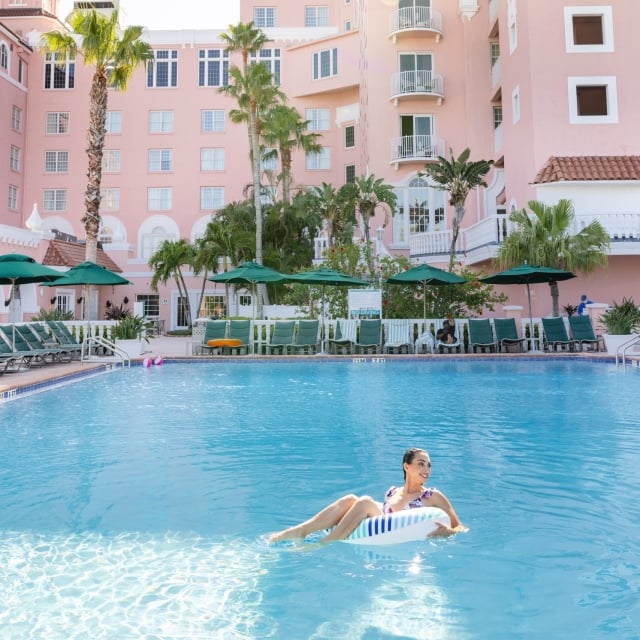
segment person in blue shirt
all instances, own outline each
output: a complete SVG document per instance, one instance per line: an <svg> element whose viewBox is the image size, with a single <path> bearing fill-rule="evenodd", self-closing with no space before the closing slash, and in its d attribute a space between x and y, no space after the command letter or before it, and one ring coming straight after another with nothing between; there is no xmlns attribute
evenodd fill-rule
<svg viewBox="0 0 640 640"><path fill-rule="evenodd" d="M591 304L592 302L593 301L589 300L587 295L582 293L581 297L580 302L577 309L577 313L580 317L584 314L586 307L587 304Z"/></svg>

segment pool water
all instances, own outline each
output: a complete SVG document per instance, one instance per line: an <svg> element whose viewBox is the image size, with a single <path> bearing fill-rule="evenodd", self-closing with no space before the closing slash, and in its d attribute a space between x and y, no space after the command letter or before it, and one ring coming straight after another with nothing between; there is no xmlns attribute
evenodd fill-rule
<svg viewBox="0 0 640 640"><path fill-rule="evenodd" d="M640 500L640 401L638 371L582 361L391 361L383 362L173 363L100 376L0 406L0 637L14 638L381 639L640 638ZM323 547L265 543L268 533L299 521L345 493L367 493L380 499L388 486L402 483L401 457L410 445L429 449L433 465L431 483L445 493L471 531L445 539L374 548L337 543Z"/></svg>

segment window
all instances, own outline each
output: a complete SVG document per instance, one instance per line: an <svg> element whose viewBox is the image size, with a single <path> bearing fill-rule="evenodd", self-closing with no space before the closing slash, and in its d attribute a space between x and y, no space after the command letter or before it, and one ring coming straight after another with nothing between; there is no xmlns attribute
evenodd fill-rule
<svg viewBox="0 0 640 640"><path fill-rule="evenodd" d="M268 28L276 26L277 12L275 7L254 7L254 23L256 28Z"/></svg>
<svg viewBox="0 0 640 640"><path fill-rule="evenodd" d="M356 166L353 164L345 166L345 183L355 183L356 173Z"/></svg>
<svg viewBox="0 0 640 640"><path fill-rule="evenodd" d="M68 151L45 151L45 165L44 169L46 173L63 173L68 171Z"/></svg>
<svg viewBox="0 0 640 640"><path fill-rule="evenodd" d="M59 212L67 210L67 193L66 189L45 189L43 196L43 210L46 212Z"/></svg>
<svg viewBox="0 0 640 640"><path fill-rule="evenodd" d="M214 319L226 317L226 298L222 295L204 294L202 301L202 307L204 310L204 314L206 317Z"/></svg>
<svg viewBox="0 0 640 640"><path fill-rule="evenodd" d="M148 172L165 172L172 171L172 149L150 149L148 152Z"/></svg>
<svg viewBox="0 0 640 640"><path fill-rule="evenodd" d="M353 148L355 145L355 125L347 125L344 130L344 140L345 148Z"/></svg>
<svg viewBox="0 0 640 640"><path fill-rule="evenodd" d="M274 84L280 84L281 70L281 52L280 48L274 48L272 49L261 49L257 54L250 57L253 62L259 62L264 64L274 77Z"/></svg>
<svg viewBox="0 0 640 640"><path fill-rule="evenodd" d="M74 88L75 78L75 59L60 53L45 53L44 84L44 89L70 89Z"/></svg>
<svg viewBox="0 0 640 640"><path fill-rule="evenodd" d="M224 86L228 85L229 57L228 51L220 49L199 50L199 62L198 71L199 77L198 82L200 87Z"/></svg>
<svg viewBox="0 0 640 640"><path fill-rule="evenodd" d="M277 170L278 164L278 155L276 150L272 148L266 148L262 150L260 163L260 167L261 171L273 171Z"/></svg>
<svg viewBox="0 0 640 640"><path fill-rule="evenodd" d="M120 188L105 188L101 190L101 200L100 207L101 211L110 212L116 212L120 210Z"/></svg>
<svg viewBox="0 0 640 640"><path fill-rule="evenodd" d="M26 74L27 66L25 62L20 58L18 60L18 82L23 85L27 84L26 83Z"/></svg>
<svg viewBox="0 0 640 640"><path fill-rule="evenodd" d="M166 87L176 87L178 75L178 50L156 50L154 53L154 61L147 61L147 87L153 87L157 88Z"/></svg>
<svg viewBox="0 0 640 640"><path fill-rule="evenodd" d="M14 105L12 108L11 126L14 131L21 131L22 123L22 110L18 107Z"/></svg>
<svg viewBox="0 0 640 640"><path fill-rule="evenodd" d="M70 116L69 112L48 112L46 115L46 133L51 135L64 134L69 133L69 122Z"/></svg>
<svg viewBox="0 0 640 640"><path fill-rule="evenodd" d="M507 9L507 16L509 47L510 55L514 52L517 47L518 38L517 37L517 21L516 0L508 0Z"/></svg>
<svg viewBox="0 0 640 640"><path fill-rule="evenodd" d="M122 130L122 113L119 111L108 111L106 115L106 134L121 134Z"/></svg>
<svg viewBox="0 0 640 640"><path fill-rule="evenodd" d="M169 133L173 132L173 111L151 111L149 121L149 133Z"/></svg>
<svg viewBox="0 0 640 640"><path fill-rule="evenodd" d="M337 48L333 48L315 53L313 55L313 79L318 79L325 78L337 75L338 71L338 52Z"/></svg>
<svg viewBox="0 0 640 640"><path fill-rule="evenodd" d="M593 124L618 123L618 117L616 78L612 76L594 77L570 77L568 81L570 122L574 124Z"/></svg>
<svg viewBox="0 0 640 640"><path fill-rule="evenodd" d="M8 64L9 58L8 53L8 49L5 43L0 43L0 68L7 72L8 68Z"/></svg>
<svg viewBox="0 0 640 640"><path fill-rule="evenodd" d="M103 151L102 168L103 173L115 173L120 172L121 168L121 153L119 149L108 149Z"/></svg>
<svg viewBox="0 0 640 640"><path fill-rule="evenodd" d="M14 145L11 145L10 150L10 169L16 172L20 170L20 148Z"/></svg>
<svg viewBox="0 0 640 640"><path fill-rule="evenodd" d="M330 129L330 110L322 108L323 109L305 109L305 117L308 122L308 131L325 131Z"/></svg>
<svg viewBox="0 0 640 640"><path fill-rule="evenodd" d="M612 6L566 6L564 10L565 32L565 44L567 52L573 53L614 52L613 23Z"/></svg>
<svg viewBox="0 0 640 640"><path fill-rule="evenodd" d="M327 147L322 147L320 151L316 153L310 153L306 155L306 166L307 170L325 170L330 169L330 149Z"/></svg>
<svg viewBox="0 0 640 640"><path fill-rule="evenodd" d="M141 302L143 305L143 316L150 317L159 316L159 312L160 300L159 294L136 294L136 302Z"/></svg>
<svg viewBox="0 0 640 640"><path fill-rule="evenodd" d="M201 187L200 192L200 210L217 210L224 207L224 187Z"/></svg>
<svg viewBox="0 0 640 640"><path fill-rule="evenodd" d="M305 6L305 27L325 27L329 25L328 14L328 6Z"/></svg>
<svg viewBox="0 0 640 640"><path fill-rule="evenodd" d="M18 187L14 185L9 185L8 190L8 198L7 205L9 210L14 211L18 211Z"/></svg>
<svg viewBox="0 0 640 640"><path fill-rule="evenodd" d="M250 295L242 294L244 295L239 295L238 298L239 306L243 306L245 307L252 306L252 296Z"/></svg>
<svg viewBox="0 0 640 640"><path fill-rule="evenodd" d="M493 106L493 126L495 130L502 124L503 118L502 106Z"/></svg>
<svg viewBox="0 0 640 640"><path fill-rule="evenodd" d="M201 130L203 133L214 132L223 132L225 128L225 112L222 110L201 110Z"/></svg>
<svg viewBox="0 0 640 640"><path fill-rule="evenodd" d="M166 240L171 240L172 238L165 228L161 226L157 226L152 229L150 233L146 233L142 234L141 243L141 258L148 260L154 252L158 250L161 244Z"/></svg>
<svg viewBox="0 0 640 640"><path fill-rule="evenodd" d="M347 32L351 31L351 20L346 20L344 23L344 31Z"/></svg>
<svg viewBox="0 0 640 640"><path fill-rule="evenodd" d="M172 206L172 189L165 187L163 188L148 188L147 193L147 208L151 211L164 211L171 210Z"/></svg>
<svg viewBox="0 0 640 640"><path fill-rule="evenodd" d="M223 148L202 148L201 150L200 167L201 171L223 171L225 168L225 152Z"/></svg>
<svg viewBox="0 0 640 640"><path fill-rule="evenodd" d="M490 61L492 68L500 58L500 46L498 42L490 42Z"/></svg>

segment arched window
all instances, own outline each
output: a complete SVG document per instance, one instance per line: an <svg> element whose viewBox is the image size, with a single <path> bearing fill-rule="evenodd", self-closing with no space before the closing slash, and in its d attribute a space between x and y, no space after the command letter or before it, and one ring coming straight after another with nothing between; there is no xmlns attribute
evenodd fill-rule
<svg viewBox="0 0 640 640"><path fill-rule="evenodd" d="M99 241L106 244L113 242L113 231L111 227L107 226L103 226L100 231L99 236Z"/></svg>
<svg viewBox="0 0 640 640"><path fill-rule="evenodd" d="M141 258L145 259L149 259L152 254L157 250L162 242L166 240L170 240L171 236L163 226L154 226L150 233L146 233L142 235L142 243Z"/></svg>
<svg viewBox="0 0 640 640"><path fill-rule="evenodd" d="M9 59L7 46L3 43L0 43L0 68L6 71L8 70L8 63Z"/></svg>

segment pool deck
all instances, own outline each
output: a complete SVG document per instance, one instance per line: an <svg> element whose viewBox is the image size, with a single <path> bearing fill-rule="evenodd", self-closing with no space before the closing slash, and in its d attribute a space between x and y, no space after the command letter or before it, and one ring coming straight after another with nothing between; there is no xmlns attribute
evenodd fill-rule
<svg viewBox="0 0 640 640"><path fill-rule="evenodd" d="M10 399L15 395L23 395L29 392L34 392L53 385L77 378L99 373L107 368L110 364L102 362L84 362L73 361L69 363L49 364L28 369L23 369L15 373L6 373L0 377L0 402ZM387 359L465 358L472 357L476 359L489 358L520 359L580 357L593 360L614 361L613 355L605 353L592 352L572 353L552 353L544 352L526 353L520 354L505 353L501 354L490 353L460 354L391 355L393 354L329 356L333 359ZM164 359L196 360L247 359L247 356L192 356L192 341L190 337L158 336L151 341L141 359L160 356ZM255 356L255 359L289 359L293 360L305 357L299 356Z"/></svg>

